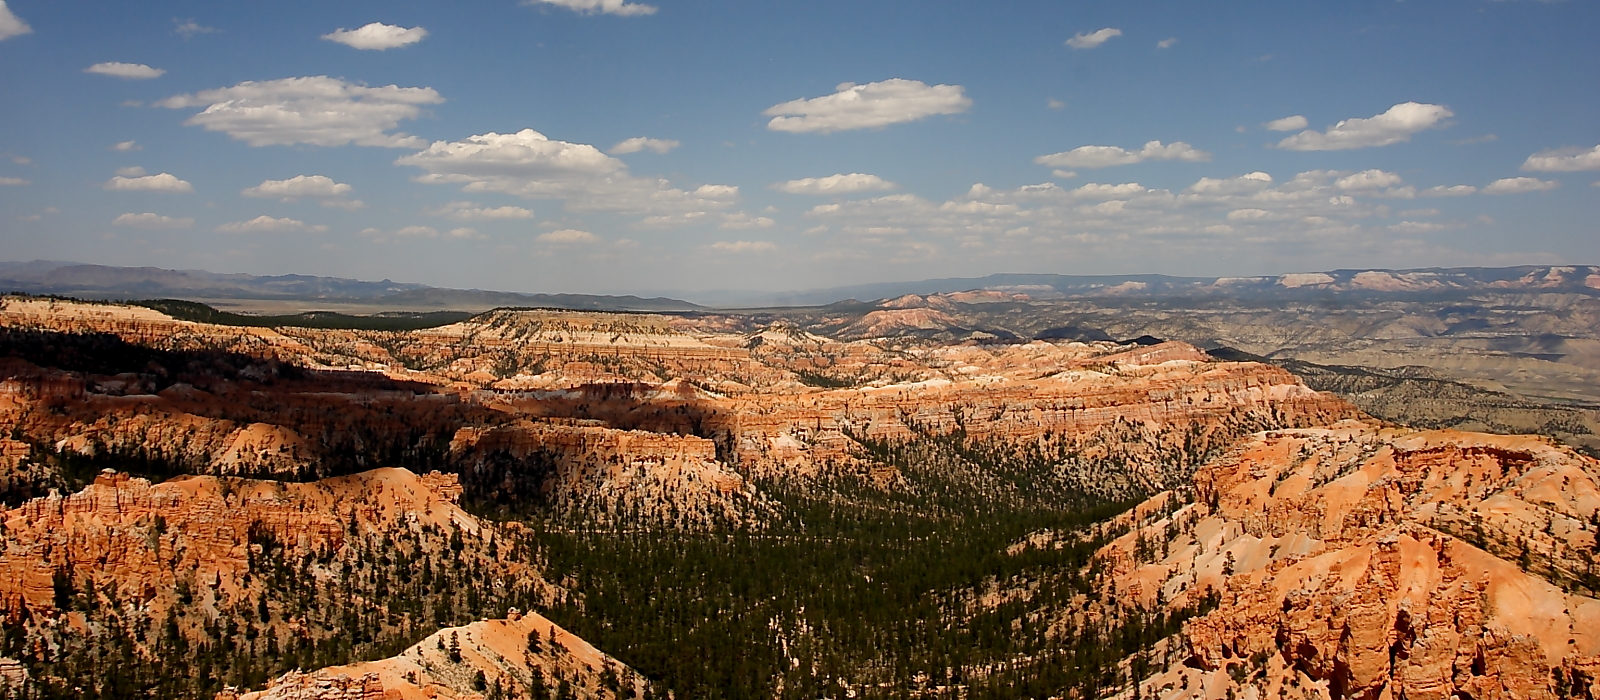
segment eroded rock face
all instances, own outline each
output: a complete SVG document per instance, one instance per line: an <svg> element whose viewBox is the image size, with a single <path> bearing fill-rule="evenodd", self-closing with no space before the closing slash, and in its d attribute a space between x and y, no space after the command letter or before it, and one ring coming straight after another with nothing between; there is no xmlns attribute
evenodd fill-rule
<svg viewBox="0 0 1600 700"><path fill-rule="evenodd" d="M779 506L753 487L742 475L718 461L716 446L711 440L692 436L614 429L596 426L522 421L489 429L462 428L449 445L452 459L469 471L483 468L498 459L548 469L538 485L538 492L527 494L564 516L597 524L658 523L687 528L699 528L715 523L761 528Z"/></svg>
<svg viewBox="0 0 1600 700"><path fill-rule="evenodd" d="M859 472L865 443L902 442L952 434L993 449L1048 455L1058 476L1102 498L1132 498L1180 483L1206 458L1255 430L1323 424L1359 413L1330 395L1312 392L1283 370L1259 364L1217 362L1190 345L1119 346L1113 343L942 344L902 339L836 341L781 323L751 330L748 319L502 310L446 327L405 333L283 329L276 335L172 320L146 309L7 299L0 306L0 326L111 334L124 340L189 347L241 349L241 333L272 346L262 353L310 367L303 378L249 378L254 364L222 377L203 375L188 383L143 371L111 376L18 365L0 391L0 419L8 416L30 443L76 454L151 455L188 472L308 478L399 462L420 469L442 466L469 474L548 472L549 482L526 485L564 513L695 527L718 521L760 525L771 513L771 503L749 484L756 479L808 479L830 471ZM499 480L468 481L476 497L500 498ZM874 482L891 488L899 481L893 470L878 469ZM20 460L12 463L20 479L30 476ZM376 372L333 371L342 366L367 367Z"/></svg>
<svg viewBox="0 0 1600 700"><path fill-rule="evenodd" d="M1600 656L1600 611L1591 574L1600 463L1539 439L1450 432L1417 432L1349 422L1333 428L1268 432L1195 474L1197 502L1176 509L1156 503L1134 515L1140 525L1101 552L1112 571L1106 586L1142 607L1177 606L1216 593L1218 608L1187 623L1171 667L1141 682L1141 692L1166 698L1288 695L1345 698L1555 697L1568 692L1590 697Z"/></svg>
<svg viewBox="0 0 1600 700"><path fill-rule="evenodd" d="M50 612L56 608L55 577L62 572L77 580L111 582L115 599L131 600L157 614L174 605L180 579L197 584L218 599L241 596L248 588L253 554L259 554L264 540L283 545L287 559L304 553L340 550L350 536L363 537L397 528L477 531L482 526L456 504L461 490L454 475L434 473L419 475L400 469L379 470L307 484L187 476L159 484L107 471L81 492L34 499L0 514L5 530L5 549L0 555L0 609Z"/></svg>
<svg viewBox="0 0 1600 700"><path fill-rule="evenodd" d="M256 691L230 689L217 695L217 700L384 700L404 698L481 699L495 687L512 697L527 697L531 687L542 684L553 697L564 683L573 697L589 700L606 700L643 695L648 682L632 669L540 615L511 610L506 618L441 629L392 658L307 672L291 671L269 682L264 689ZM536 635L538 648L530 646L529 635Z"/></svg>

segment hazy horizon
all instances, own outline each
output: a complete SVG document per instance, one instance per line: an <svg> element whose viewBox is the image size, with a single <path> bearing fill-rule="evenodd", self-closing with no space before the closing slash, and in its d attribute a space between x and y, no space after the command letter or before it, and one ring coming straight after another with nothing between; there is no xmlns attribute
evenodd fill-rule
<svg viewBox="0 0 1600 700"><path fill-rule="evenodd" d="M1385 2L1285 6L1263 2L1201 7L1192 3L811 3L797 6L658 0L503 0L462 6L365 2L232 7L186 1L128 5L9 0L0 9L0 242L8 257L268 275L301 274L519 292L625 293L775 292L1004 273L1248 276L1342 269L1600 262L1600 94L1593 89L1600 11L1591 2L1488 0L1449 5Z"/></svg>

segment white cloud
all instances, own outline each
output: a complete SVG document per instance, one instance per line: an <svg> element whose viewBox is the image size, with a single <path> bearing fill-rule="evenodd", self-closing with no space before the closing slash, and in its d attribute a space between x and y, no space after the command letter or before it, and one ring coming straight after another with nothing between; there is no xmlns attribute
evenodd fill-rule
<svg viewBox="0 0 1600 700"><path fill-rule="evenodd" d="M672 187L666 180L631 176L622 160L604 154L592 145L553 140L530 128L513 134L488 133L453 142L437 141L421 152L395 160L396 164L415 166L429 173L414 179L424 183L463 183L465 192L500 192L530 199L564 199L573 210L634 212L638 213L703 212L728 207L738 200L738 187L723 185L705 185L690 191Z"/></svg>
<svg viewBox="0 0 1600 700"><path fill-rule="evenodd" d="M1396 186L1402 183L1402 178L1396 174L1376 169L1371 169L1341 178L1334 183L1339 190L1373 190Z"/></svg>
<svg viewBox="0 0 1600 700"><path fill-rule="evenodd" d="M1448 108L1440 105L1407 102L1395 105L1383 113L1369 118L1354 118L1340 121L1325 132L1308 130L1281 140L1277 146L1289 150L1315 151L1348 149L1383 146L1408 141L1413 134L1438 126L1454 114Z"/></svg>
<svg viewBox="0 0 1600 700"><path fill-rule="evenodd" d="M763 229L773 227L776 223L773 219L766 217L755 217L743 212L722 215L723 220L717 227L721 229L736 230Z"/></svg>
<svg viewBox="0 0 1600 700"><path fill-rule="evenodd" d="M804 178L771 185L771 189L791 194L834 195L859 192L891 190L896 188L895 183L884 180L874 175L858 173L832 175L819 178Z"/></svg>
<svg viewBox="0 0 1600 700"><path fill-rule="evenodd" d="M175 25L174 32L182 36L187 40L196 35L215 33L219 31L218 29L198 24L195 20L191 19L180 21L174 18Z"/></svg>
<svg viewBox="0 0 1600 700"><path fill-rule="evenodd" d="M1435 186L1423 191L1421 196L1436 197L1444 197L1465 196L1473 194L1477 192L1477 187L1469 185L1455 185L1453 186Z"/></svg>
<svg viewBox="0 0 1600 700"><path fill-rule="evenodd" d="M1064 42L1068 46L1076 50L1092 49L1101 45L1113 38L1122 35L1122 30L1114 28L1104 28L1090 33L1079 33Z"/></svg>
<svg viewBox="0 0 1600 700"><path fill-rule="evenodd" d="M0 0L0 40L4 40L12 37L32 33L32 28L26 23L9 10L4 0Z"/></svg>
<svg viewBox="0 0 1600 700"><path fill-rule="evenodd" d="M336 182L330 178L320 175L300 175L286 180L268 180L255 187L245 189L240 192L244 197L267 198L279 198L286 201L302 198L324 199L344 197L354 189L350 185Z"/></svg>
<svg viewBox="0 0 1600 700"><path fill-rule="evenodd" d="M1521 167L1524 171L1547 172L1567 172L1600 170L1600 144L1590 149L1572 148L1542 151L1528 157Z"/></svg>
<svg viewBox="0 0 1600 700"><path fill-rule="evenodd" d="M777 247L772 242L764 241L749 241L740 240L736 241L718 241L710 245L712 249L725 252L739 253L767 251L773 250Z"/></svg>
<svg viewBox="0 0 1600 700"><path fill-rule="evenodd" d="M1157 43L1157 47L1161 49L1169 48L1178 44L1179 40L1175 37L1162 40Z"/></svg>
<svg viewBox="0 0 1600 700"><path fill-rule="evenodd" d="M1309 122L1303 115L1294 115L1287 117L1269 121L1263 124L1266 129L1272 131L1292 131L1306 128Z"/></svg>
<svg viewBox="0 0 1600 700"><path fill-rule="evenodd" d="M1051 176L1062 179L1070 179L1078 176L1078 172L1059 169L1054 169Z"/></svg>
<svg viewBox="0 0 1600 700"><path fill-rule="evenodd" d="M616 144L608 152L615 155L628 154L648 150L660 154L667 153L681 145L679 141L673 140L642 137L632 137Z"/></svg>
<svg viewBox="0 0 1600 700"><path fill-rule="evenodd" d="M331 41L362 50L385 50L417 43L427 36L427 30L421 27L406 28L394 25L388 25L377 21L353 30L346 30L342 28L334 32L321 36L322 39Z"/></svg>
<svg viewBox="0 0 1600 700"><path fill-rule="evenodd" d="M1482 189L1483 194L1497 195L1504 194L1519 194L1532 192L1553 190L1561 186L1558 181L1546 181L1531 177L1518 177L1514 178L1505 178L1494 181Z"/></svg>
<svg viewBox="0 0 1600 700"><path fill-rule="evenodd" d="M565 245L594 244L600 241L599 237L589 232L572 229L562 229L542 234L537 237L539 241L550 244Z"/></svg>
<svg viewBox="0 0 1600 700"><path fill-rule="evenodd" d="M1066 107L1066 103L1060 100L1052 98L1048 98L1046 104L1046 108L1056 111L1061 111Z"/></svg>
<svg viewBox="0 0 1600 700"><path fill-rule="evenodd" d="M622 16L651 15L657 12L658 7L637 3L630 3L623 0L524 0L523 5L552 5L573 10L582 14L612 14Z"/></svg>
<svg viewBox="0 0 1600 700"><path fill-rule="evenodd" d="M234 233L238 234L257 233L301 232L323 233L329 229L323 225L309 225L301 221L289 218L277 218L263 215L247 221L231 222L217 226L215 231L223 233Z"/></svg>
<svg viewBox="0 0 1600 700"><path fill-rule="evenodd" d="M1138 151L1130 151L1116 146L1083 146L1071 151L1040 156L1034 159L1034 163L1059 168L1097 168L1159 160L1174 160L1190 162L1210 161L1211 154L1194 148L1185 142L1176 142L1165 146L1159 141L1149 141Z"/></svg>
<svg viewBox="0 0 1600 700"><path fill-rule="evenodd" d="M838 131L879 127L918 120L930 116L963 113L971 106L972 100L964 95L964 87L949 85L929 86L919 81L895 78L863 85L845 83L838 85L833 94L815 98L794 100L776 105L764 111L763 115L775 117L767 125L768 130L797 133Z"/></svg>
<svg viewBox="0 0 1600 700"><path fill-rule="evenodd" d="M426 215L450 218L465 221L529 219L536 218L533 210L515 206L483 207L473 202L463 201L452 201L438 208L424 211Z"/></svg>
<svg viewBox="0 0 1600 700"><path fill-rule="evenodd" d="M134 141L132 140L116 143L108 149L119 152L130 152L143 150L143 147Z"/></svg>
<svg viewBox="0 0 1600 700"><path fill-rule="evenodd" d="M468 240L478 240L487 238L474 229L469 227L452 228L445 236L449 238Z"/></svg>
<svg viewBox="0 0 1600 700"><path fill-rule="evenodd" d="M154 175L142 175L143 169L134 168L118 171L129 175L116 175L105 184L105 189L115 191L145 191L171 193L188 193L193 192L192 184L167 173L161 173Z"/></svg>
<svg viewBox="0 0 1600 700"><path fill-rule="evenodd" d="M9 186L19 186L31 184L30 181L23 178L11 177L0 177L0 185Z"/></svg>
<svg viewBox="0 0 1600 700"><path fill-rule="evenodd" d="M1272 186L1273 180L1270 175L1264 172L1257 171L1233 178L1202 178L1189 188L1187 192L1206 195L1244 195L1259 192Z"/></svg>
<svg viewBox="0 0 1600 700"><path fill-rule="evenodd" d="M194 218L176 218L150 213L125 213L113 220L111 225L152 230L170 230L191 228L194 223Z"/></svg>
<svg viewBox="0 0 1600 700"><path fill-rule="evenodd" d="M1415 234L1436 232L1449 229L1451 226L1444 224L1429 222L1404 221L1387 227L1388 230L1398 233L1409 234Z"/></svg>
<svg viewBox="0 0 1600 700"><path fill-rule="evenodd" d="M1400 216L1413 218L1418 217L1422 217L1437 216L1441 214L1440 210L1435 208L1425 208L1403 211L1399 213Z"/></svg>
<svg viewBox="0 0 1600 700"><path fill-rule="evenodd" d="M313 76L259 82L249 81L228 87L168 98L154 104L165 108L205 108L184 123L223 133L254 146L302 144L325 146L355 145L393 147L419 147L424 143L421 139L401 133L391 133L401 120L417 118L423 106L443 102L443 98L432 88L368 87L325 76Z"/></svg>
<svg viewBox="0 0 1600 700"><path fill-rule="evenodd" d="M338 208L347 211L355 211L366 207L366 203L360 200L325 199L320 202L321 206L328 208Z"/></svg>
<svg viewBox="0 0 1600 700"><path fill-rule="evenodd" d="M437 239L441 237L440 232L432 227L417 225L404 227L393 231L386 231L375 228L367 228L360 231L358 235L371 238L378 242L392 242L398 239ZM445 236L458 239L467 239L479 237L476 231L471 229L454 229Z"/></svg>
<svg viewBox="0 0 1600 700"><path fill-rule="evenodd" d="M127 79L152 79L163 75L166 71L162 69L155 68L142 64L114 62L101 62L84 69L85 73L97 74Z"/></svg>

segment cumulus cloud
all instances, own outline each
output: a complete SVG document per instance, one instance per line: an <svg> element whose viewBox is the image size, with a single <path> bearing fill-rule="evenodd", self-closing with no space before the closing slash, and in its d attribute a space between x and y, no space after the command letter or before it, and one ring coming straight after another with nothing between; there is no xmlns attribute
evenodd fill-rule
<svg viewBox="0 0 1600 700"><path fill-rule="evenodd" d="M773 227L776 222L770 218L753 216L744 212L723 214L722 221L718 226L720 229L737 230L762 229Z"/></svg>
<svg viewBox="0 0 1600 700"><path fill-rule="evenodd" d="M1114 28L1104 28L1093 32L1079 33L1064 42L1068 46L1077 50L1093 49L1100 46L1115 37L1122 35L1122 30Z"/></svg>
<svg viewBox="0 0 1600 700"><path fill-rule="evenodd" d="M1267 130L1274 131L1291 131L1305 129L1308 125L1308 121L1303 115L1295 115L1265 122L1263 125Z"/></svg>
<svg viewBox="0 0 1600 700"><path fill-rule="evenodd" d="M173 230L191 228L195 220L191 218L176 218L146 212L148 213L124 213L112 221L111 225L150 230Z"/></svg>
<svg viewBox="0 0 1600 700"><path fill-rule="evenodd" d="M827 195L835 195L869 191L891 190L896 188L895 184L874 175L858 173L832 175L819 178L803 178L770 185L771 189L792 194Z"/></svg>
<svg viewBox="0 0 1600 700"><path fill-rule="evenodd" d="M608 152L615 155L629 154L647 150L660 154L667 153L681 145L679 141L673 140L642 137L633 137L617 143Z"/></svg>
<svg viewBox="0 0 1600 700"><path fill-rule="evenodd" d="M0 177L0 186L19 186L31 184L30 181L23 178L11 177Z"/></svg>
<svg viewBox="0 0 1600 700"><path fill-rule="evenodd" d="M1272 186L1273 180L1271 176L1264 172L1257 171L1233 178L1213 178L1203 177L1186 191L1193 193L1207 195L1242 195L1256 193Z"/></svg>
<svg viewBox="0 0 1600 700"><path fill-rule="evenodd" d="M1162 40L1156 43L1159 49L1164 49L1169 48L1178 44L1179 40L1175 37Z"/></svg>
<svg viewBox="0 0 1600 700"><path fill-rule="evenodd" d="M1561 186L1558 181L1548 181L1530 177L1518 177L1514 178L1505 178L1494 181L1482 189L1483 194L1497 195L1506 194L1519 194L1532 192L1553 190Z"/></svg>
<svg viewBox="0 0 1600 700"><path fill-rule="evenodd" d="M1387 229L1396 233L1411 234L1416 234L1436 232L1446 230L1451 228L1449 225L1429 222L1401 221L1403 222L1388 226Z"/></svg>
<svg viewBox="0 0 1600 700"><path fill-rule="evenodd" d="M1198 162L1210 160L1212 154L1195 148L1184 142L1175 142L1165 146L1159 141L1149 141L1139 151L1130 151L1116 146L1084 146L1070 151L1040 156L1034 159L1034 163L1059 168L1097 168L1138 163L1146 161L1171 160Z"/></svg>
<svg viewBox="0 0 1600 700"><path fill-rule="evenodd" d="M1523 171L1546 172L1568 172L1600 170L1600 144L1590 149L1572 148L1543 151L1529 156L1521 167Z"/></svg>
<svg viewBox="0 0 1600 700"><path fill-rule="evenodd" d="M242 190L241 196L258 198L278 198L286 202L301 198L324 199L344 197L353 190L351 185L336 182L330 178L320 175L301 175L285 180L267 180L255 187Z"/></svg>
<svg viewBox="0 0 1600 700"><path fill-rule="evenodd" d="M585 231L572 229L562 229L541 234L537 237L538 241L551 244L564 245L582 245L598 243L600 239L594 234Z"/></svg>
<svg viewBox="0 0 1600 700"><path fill-rule="evenodd" d="M718 241L710 245L712 249L725 252L739 253L769 251L775 249L776 245L768 241L749 241L739 240L737 241Z"/></svg>
<svg viewBox="0 0 1600 700"><path fill-rule="evenodd" d="M621 160L607 155L591 145L553 140L530 128L511 134L488 133L453 142L437 141L421 152L397 159L395 164L419 167L427 173L415 179L420 182L440 184L461 183L466 192L500 192L530 199L564 199L573 210L614 211L660 214L674 212L704 212L724 208L738 201L738 187L723 185L703 185L693 190L678 189L661 179L634 177Z"/></svg>
<svg viewBox="0 0 1600 700"><path fill-rule="evenodd" d="M31 33L32 29L29 25L14 14L8 7L4 0L0 0L0 40L8 39L12 37Z"/></svg>
<svg viewBox="0 0 1600 700"><path fill-rule="evenodd" d="M512 206L484 207L470 201L452 201L441 207L424 211L428 215L468 221L531 219L535 217L534 211L525 208Z"/></svg>
<svg viewBox="0 0 1600 700"><path fill-rule="evenodd" d="M309 225L304 222L290 218L278 218L262 215L250 220L223 224L215 228L216 232L241 234L258 233L303 232L320 233L328 231L327 227L323 225Z"/></svg>
<svg viewBox="0 0 1600 700"><path fill-rule="evenodd" d="M202 25L191 19L181 21L174 18L175 27L174 32L180 35L186 40L191 38L196 35L216 33L221 30L215 28Z"/></svg>
<svg viewBox="0 0 1600 700"><path fill-rule="evenodd" d="M896 78L863 85L842 82L832 94L815 98L799 99L779 104L765 110L762 114L773 117L766 126L769 130L796 133L839 131L879 127L918 120L930 116L963 113L971 106L972 100L964 95L964 87L951 85L928 85L920 81Z"/></svg>
<svg viewBox="0 0 1600 700"><path fill-rule="evenodd" d="M1376 169L1369 170L1352 174L1341 178L1334 183L1339 190L1374 190L1397 186L1402 183L1402 178L1396 174Z"/></svg>
<svg viewBox="0 0 1600 700"><path fill-rule="evenodd" d="M385 50L417 43L427 36L427 30L421 27L406 28L394 25L388 25L377 21L353 30L340 29L320 37L325 40L331 41L362 50Z"/></svg>
<svg viewBox="0 0 1600 700"><path fill-rule="evenodd" d="M130 152L143 150L143 146L132 140L117 143L110 147L109 150L120 152Z"/></svg>
<svg viewBox="0 0 1600 700"><path fill-rule="evenodd" d="M1071 189L1049 182L1001 190L979 184L949 201L932 201L906 193L813 206L804 215L816 225L809 232L830 257L908 262L941 255L940 250L988 251L984 255L1010 255L1022 260L1081 254L1086 250L1125 255L1130 245L1159 247L1162 251L1207 251L1221 245L1283 246L1284 250L1338 250L1385 245L1395 233L1387 229L1388 208L1376 199L1394 197L1392 184L1381 187L1384 171L1361 173L1308 170L1282 182L1262 171L1224 178L1202 178L1180 191L1152 188L1134 182L1090 183Z"/></svg>
<svg viewBox="0 0 1600 700"><path fill-rule="evenodd" d="M1368 118L1355 118L1343 120L1323 132L1308 130L1281 140L1277 146L1289 150L1314 151L1351 149L1382 146L1408 141L1413 134L1438 126L1454 113L1445 106L1412 102L1395 105L1381 114Z"/></svg>
<svg viewBox="0 0 1600 700"><path fill-rule="evenodd" d="M200 107L204 108L184 123L223 133L254 146L302 144L325 146L359 145L389 147L421 147L425 141L402 133L391 133L401 120L417 118L423 106L443 102L443 98L432 88L368 87L325 76L259 81L245 81L234 86L167 98L154 105L174 109Z"/></svg>
<svg viewBox="0 0 1600 700"><path fill-rule="evenodd" d="M456 228L442 235L437 229L428 226L412 225L389 231L376 228L365 228L357 234L372 239L377 242L393 242L399 240L432 240L441 238L463 240L484 238L476 230L469 228Z"/></svg>
<svg viewBox="0 0 1600 700"><path fill-rule="evenodd" d="M1477 187L1470 185L1456 185L1452 186L1436 186L1428 188L1422 192L1422 196L1437 197L1444 197L1465 196L1473 194L1477 192Z"/></svg>
<svg viewBox="0 0 1600 700"><path fill-rule="evenodd" d="M653 15L659 9L655 6L638 3L630 3L623 0L524 0L523 4L536 6L549 5L567 8L583 14L612 14L622 16Z"/></svg>
<svg viewBox="0 0 1600 700"><path fill-rule="evenodd" d="M189 193L194 191L192 184L168 173L161 173L154 175L143 175L143 170L139 168L122 169L121 171L104 185L105 189L113 191L144 191L168 193Z"/></svg>
<svg viewBox="0 0 1600 700"><path fill-rule="evenodd" d="M97 74L126 79L153 79L162 75L167 71L142 64L115 62L101 62L84 69L85 73Z"/></svg>

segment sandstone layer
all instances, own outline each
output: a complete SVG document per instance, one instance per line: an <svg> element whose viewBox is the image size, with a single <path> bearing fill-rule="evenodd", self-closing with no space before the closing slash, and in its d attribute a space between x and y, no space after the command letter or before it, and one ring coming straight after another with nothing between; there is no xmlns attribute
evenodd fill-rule
<svg viewBox="0 0 1600 700"><path fill-rule="evenodd" d="M1540 439L1439 431L1422 433L1347 421L1334 427L1266 432L1195 474L1195 502L1181 506L1164 496L1131 514L1133 529L1100 552L1109 572L1102 594L1131 609L1177 609L1213 596L1217 608L1187 623L1179 639L1156 654L1158 673L1138 680L1140 697L1182 698L1267 697L1383 698L1594 697L1600 690L1600 608L1593 569L1600 463Z"/></svg>
<svg viewBox="0 0 1600 700"><path fill-rule="evenodd" d="M611 700L643 694L648 683L632 669L541 616L512 609L505 619L487 620L439 630L395 657L308 672L292 671L269 682L263 690L229 689L217 695L217 700L478 700L488 696L513 698L565 696L585 700ZM532 634L538 646L529 643Z"/></svg>

